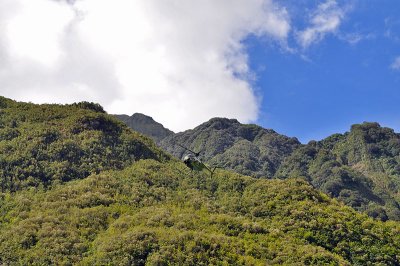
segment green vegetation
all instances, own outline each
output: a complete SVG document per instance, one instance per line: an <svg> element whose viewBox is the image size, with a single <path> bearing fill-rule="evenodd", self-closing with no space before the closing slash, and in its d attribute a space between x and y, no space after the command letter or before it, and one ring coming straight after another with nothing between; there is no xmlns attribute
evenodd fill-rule
<svg viewBox="0 0 400 266"><path fill-rule="evenodd" d="M169 157L155 147L152 141L130 130L123 124L105 113L100 105L86 102L63 106L59 105L38 105L15 102L0 96L0 186L2 192L19 190L28 187L49 186L56 183L61 183L71 180L84 178L93 173L98 173L103 170L112 169L121 169L129 165L136 160L144 158L151 158L163 161Z"/></svg>
<svg viewBox="0 0 400 266"><path fill-rule="evenodd" d="M301 145L296 139L283 136L271 130L263 129L255 125L243 125L234 120L215 118L193 129L164 138L159 144L162 148L179 158L186 152L178 146L179 142L193 150L203 152L201 157L206 163L223 167L239 173L256 177L276 178L283 179L290 177L302 177L318 189L330 195L339 199L346 204L373 217L384 221L389 219L400 220L400 135L395 133L392 129L380 127L378 123L366 123L359 125L353 125L350 132L343 134L335 134L319 142L313 141L306 145Z"/></svg>
<svg viewBox="0 0 400 266"><path fill-rule="evenodd" d="M70 105L36 105L16 102L0 97L1 119L1 165L3 190L0 194L0 265L254 265L400 265L400 224L394 221L382 222L362 214L316 190L303 179L297 178L267 180L249 177L218 169L212 177L206 172L192 172L182 163L172 159L156 147L152 141L128 129L103 111L101 106L89 102Z"/></svg>
<svg viewBox="0 0 400 266"><path fill-rule="evenodd" d="M353 125L350 132L343 135L337 134L318 142L311 142L295 151L281 166L276 176L282 178L302 176L317 188L337 198L358 210L367 212L370 216L384 220L391 219L400 220L400 135L395 133L392 129L380 127L378 123L365 123L360 125Z"/></svg>
<svg viewBox="0 0 400 266"><path fill-rule="evenodd" d="M219 170L212 179L205 173L191 173L183 164L175 162L162 163L151 160L142 160L121 171L110 171L58 186L48 191L33 189L21 191L14 194L3 194L1 201L2 220L0 230L0 264L70 264L167 265L171 264L190 265L207 265L211 264L230 265L263 265L267 264L286 265L296 264L309 265L398 265L400 261L400 224L395 222L380 222L359 213L322 194L300 179L276 180L255 179Z"/></svg>
<svg viewBox="0 0 400 266"><path fill-rule="evenodd" d="M240 124L236 119L214 118L209 121L191 130L175 134L165 138L159 143L162 148L178 158L180 158L187 152L177 144L181 144L196 152L201 152L201 158L206 162L212 165L221 167L232 170L239 173L256 177L273 177L283 160L291 154L300 144L296 138L290 138L279 134L271 130L264 129L256 125L246 125Z"/></svg>

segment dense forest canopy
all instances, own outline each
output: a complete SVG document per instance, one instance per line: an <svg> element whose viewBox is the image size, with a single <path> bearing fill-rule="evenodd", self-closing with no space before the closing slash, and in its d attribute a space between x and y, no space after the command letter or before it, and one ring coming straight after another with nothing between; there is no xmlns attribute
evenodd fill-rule
<svg viewBox="0 0 400 266"><path fill-rule="evenodd" d="M208 172L194 172L156 147L151 140L131 130L104 112L99 104L81 103L69 105L38 105L16 102L0 97L1 115L1 128L0 153L3 188L0 197L0 264L11 265L199 265L400 265L400 223L395 221L383 222L360 213L314 188L301 176L296 177L293 171L288 171L289 176L282 179L255 178L220 169L211 177ZM285 143L296 141L284 138Z"/></svg>
<svg viewBox="0 0 400 266"><path fill-rule="evenodd" d="M240 124L236 119L214 118L209 121L191 130L171 135L161 140L160 147L177 157L181 158L187 151L180 146L181 145L189 148L194 151L201 153L201 158L211 164L233 170L240 173L257 177L273 177L283 160L291 154L296 148L300 146L300 142L295 138L290 138L279 134L272 130L263 128L254 124L248 125Z"/></svg>
<svg viewBox="0 0 400 266"><path fill-rule="evenodd" d="M240 265L291 265L295 264L310 265L398 265L400 261L400 224L396 222L381 222L363 215L317 191L301 179L274 180L256 179L220 170L211 178L207 173L191 173L183 164L176 162L162 163L152 160L142 160L123 170L104 172L54 187L50 190L23 190L12 195L4 193L0 203L2 216L0 231L0 262L20 264L65 264L100 265L110 264L125 265L202 265L217 264Z"/></svg>
<svg viewBox="0 0 400 266"><path fill-rule="evenodd" d="M365 211L370 215L384 220L391 219L400 220L400 135L389 128L382 127L377 123L364 123L352 126L350 132L343 134L336 134L318 142L313 141L297 150L289 157L283 163L276 176L282 178L302 176L317 188L339 199L349 205L359 210Z"/></svg>
<svg viewBox="0 0 400 266"><path fill-rule="evenodd" d="M389 128L382 127L377 123L366 123L353 125L350 131L344 134L335 134L320 141L312 141L305 145L300 144L296 138L289 138L269 129L264 129L256 125L247 125L241 124L236 120L221 118L214 118L191 130L171 135L160 141L160 147L179 158L186 152L180 145L201 153L201 158L208 163L258 178L275 178L284 179L290 177L301 177L308 181L316 188L373 217L385 220L389 219L400 220L400 135Z"/></svg>
<svg viewBox="0 0 400 266"><path fill-rule="evenodd" d="M93 103L83 102L70 105L39 105L17 102L1 97L0 102L0 171L1 192L14 191L29 187L46 186L75 179L80 179L107 169L121 169L138 159L147 158L163 160L170 157L162 152L147 138L129 129L122 123L105 113L101 106Z"/></svg>

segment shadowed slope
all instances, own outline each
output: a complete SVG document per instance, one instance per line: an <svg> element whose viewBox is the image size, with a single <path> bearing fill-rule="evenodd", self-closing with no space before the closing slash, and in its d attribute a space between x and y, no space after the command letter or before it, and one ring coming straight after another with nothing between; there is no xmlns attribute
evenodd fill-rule
<svg viewBox="0 0 400 266"><path fill-rule="evenodd" d="M136 131L152 138L155 142L159 142L166 137L174 134L175 133L166 128L161 124L153 120L153 118L140 113L136 113L131 116L125 115L113 115L118 119L123 122L131 128Z"/></svg>

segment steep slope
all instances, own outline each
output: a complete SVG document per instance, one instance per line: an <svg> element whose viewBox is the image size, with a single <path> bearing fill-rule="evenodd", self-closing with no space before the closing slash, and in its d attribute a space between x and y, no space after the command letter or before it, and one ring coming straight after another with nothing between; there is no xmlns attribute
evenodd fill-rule
<svg viewBox="0 0 400 266"><path fill-rule="evenodd" d="M209 121L191 130L175 134L163 139L159 144L163 149L177 157L180 158L187 152L178 145L182 145L196 152L201 152L201 158L207 163L236 171L240 173L257 177L272 177L275 173L283 159L290 155L300 144L297 139L284 136L277 133L272 130L265 129L256 125L246 125L239 123L236 119L214 118Z"/></svg>
<svg viewBox="0 0 400 266"><path fill-rule="evenodd" d="M12 196L6 195L0 199L0 264L38 264L118 265L322 265L400 265L400 224L395 222L380 222L358 213L317 191L301 179L275 180L257 179L246 177L220 170L211 179L207 174L192 173L180 162L159 163L153 160L142 160L121 171L108 171L44 191L24 190Z"/></svg>
<svg viewBox="0 0 400 266"><path fill-rule="evenodd" d="M396 222L380 222L361 214L318 191L301 179L269 180L248 177L218 169L212 177L206 172L191 172L183 163L170 159L149 140L134 132L103 112L101 106L89 102L70 105L38 105L19 103L1 97L1 167L4 189L0 194L0 265L7 265L246 265L400 265L400 224Z"/></svg>
<svg viewBox="0 0 400 266"><path fill-rule="evenodd" d="M159 142L166 137L175 134L171 130L167 129L161 124L153 120L153 118L140 113L136 113L131 116L125 115L113 115L118 119L123 122L129 127L134 130L150 137L156 142Z"/></svg>
<svg viewBox="0 0 400 266"><path fill-rule="evenodd" d="M307 145L296 150L281 166L275 177L281 178L302 176L317 188L341 200L350 206L362 211L367 211L371 216L383 219L400 219L400 134L396 134L392 129L382 127L376 123L366 123L358 125L353 125L350 132L343 134L337 134L318 142L311 142Z"/></svg>
<svg viewBox="0 0 400 266"><path fill-rule="evenodd" d="M170 158L156 147L152 141L130 130L122 123L105 113L100 105L85 102L69 105L38 105L27 103L16 102L6 98L0 97L0 172L1 192L14 191L28 187L46 186L75 179L80 179L107 169L121 169L135 161L144 158L152 158L158 160L164 160Z"/></svg>

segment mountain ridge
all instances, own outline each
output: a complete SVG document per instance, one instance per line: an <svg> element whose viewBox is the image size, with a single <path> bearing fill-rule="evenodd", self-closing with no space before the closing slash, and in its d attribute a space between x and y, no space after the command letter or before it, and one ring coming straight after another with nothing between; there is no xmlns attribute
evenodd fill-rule
<svg viewBox="0 0 400 266"><path fill-rule="evenodd" d="M311 142L291 155L283 164L277 176L302 176L323 191L342 200L351 206L369 213L375 217L379 216L385 220L389 218L398 220L400 216L400 199L399 195L400 187L400 134L395 133L393 129L382 127L377 123L364 122L363 124L357 124L352 126L350 131L343 134L336 134L318 142Z"/></svg>
<svg viewBox="0 0 400 266"><path fill-rule="evenodd" d="M123 122L128 125L132 129L150 137L157 143L167 136L174 134L174 132L166 128L160 123L156 122L152 117L145 115L141 113L135 113L131 116L125 115L112 115Z"/></svg>
<svg viewBox="0 0 400 266"><path fill-rule="evenodd" d="M184 164L157 148L152 140L132 130L106 113L100 105L86 102L69 105L38 105L16 102L0 97L0 168L2 180L11 180L20 187L0 192L0 264L11 265L239 265L400 265L400 223L393 221L382 222L362 214L317 190L302 178L269 179L255 178L218 168L211 178L207 171L193 172ZM279 138L272 132L264 132L256 127L245 128L246 141L255 140L265 134ZM210 125L223 131L234 120ZM236 123L235 134L244 130ZM50 181L46 186L41 181Z"/></svg>
<svg viewBox="0 0 400 266"><path fill-rule="evenodd" d="M218 118L213 118L206 122L191 130L178 133L167 137L160 142L159 146L176 157L181 158L186 152L180 145L186 146L188 148L197 152L201 151L201 158L212 164L239 172L243 174L250 175L254 174L258 177L263 176L272 177L279 166L280 162L294 150L301 143L295 138L291 138L281 135L270 129L265 129L254 124L246 125L239 123L236 119ZM242 160L244 156L252 159L252 163L247 164ZM232 159L227 160L224 154L228 154ZM251 145L251 149L247 148Z"/></svg>
<svg viewBox="0 0 400 266"><path fill-rule="evenodd" d="M361 211L365 211L370 215L384 220L389 219L400 220L400 134L395 133L393 129L382 127L377 123L365 122L361 124L352 125L349 132L341 134L334 134L319 141L311 141L306 144L302 144L295 138L291 138L281 135L270 129L266 129L254 124L241 124L236 119L218 118L213 118L192 129L167 136L158 143L160 147L179 159L188 152L180 146L185 146L191 150L202 153L200 158L206 163L235 171L239 173L256 177L277 178L286 178L290 176L301 176L318 189L332 196Z"/></svg>

